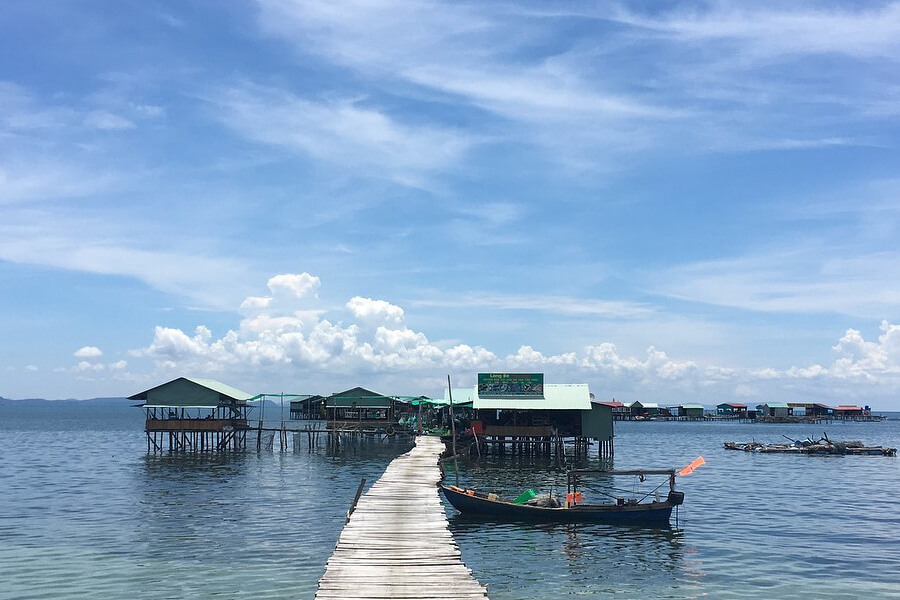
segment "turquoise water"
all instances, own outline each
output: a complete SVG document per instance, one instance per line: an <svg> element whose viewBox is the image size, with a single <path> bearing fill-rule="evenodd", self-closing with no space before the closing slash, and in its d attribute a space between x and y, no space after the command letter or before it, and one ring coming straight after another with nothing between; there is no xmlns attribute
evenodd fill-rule
<svg viewBox="0 0 900 600"><path fill-rule="evenodd" d="M408 444L388 442L349 447L336 454L321 446L316 452L270 451L223 455L147 455L140 410L124 407L12 405L0 402L0 598L311 598L343 525L345 512L362 477L373 481ZM773 441L821 435L823 426L720 423L617 423L615 468L680 466L703 454L708 464L678 482L687 495L675 528L663 530L586 526L498 524L463 518L448 508L451 526L466 562L494 600L570 596L605 598L900 598L900 459L879 457L813 457L751 454L722 450L723 440ZM546 464L516 458L492 459L461 467L462 482L503 492L564 485L564 478ZM824 425L831 439L859 439L873 444L900 445L900 421Z"/></svg>

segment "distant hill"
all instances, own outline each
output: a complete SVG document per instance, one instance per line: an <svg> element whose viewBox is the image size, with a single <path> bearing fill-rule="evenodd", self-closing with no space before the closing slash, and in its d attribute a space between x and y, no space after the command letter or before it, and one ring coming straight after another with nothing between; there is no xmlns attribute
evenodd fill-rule
<svg viewBox="0 0 900 600"><path fill-rule="evenodd" d="M75 399L71 398L65 399L51 399L35 398L13 399L7 398L0 396L0 403L53 403L76 404L109 405L121 404L128 402L134 402L122 397L107 397L87 399Z"/></svg>

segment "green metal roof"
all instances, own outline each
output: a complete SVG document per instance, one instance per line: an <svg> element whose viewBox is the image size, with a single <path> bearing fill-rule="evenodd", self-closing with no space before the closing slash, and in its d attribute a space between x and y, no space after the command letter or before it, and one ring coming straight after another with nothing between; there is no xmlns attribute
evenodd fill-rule
<svg viewBox="0 0 900 600"><path fill-rule="evenodd" d="M326 406L329 408L353 408L357 407L380 408L389 408L394 400L392 397L382 395L367 389L359 387L356 387L345 391L333 394L326 399Z"/></svg>
<svg viewBox="0 0 900 600"><path fill-rule="evenodd" d="M763 405L763 406L767 406L769 408L789 408L789 404L782 402L768 402Z"/></svg>
<svg viewBox="0 0 900 600"><path fill-rule="evenodd" d="M215 380L196 378L181 377L128 397L132 400L145 400L149 405L160 406L201 407L216 407L224 404L223 399L231 400L241 403L251 400L254 396Z"/></svg>
<svg viewBox="0 0 900 600"><path fill-rule="evenodd" d="M189 381L208 388L230 398L240 401L245 401L250 400L253 396L238 389L220 382L212 379L190 378L184 377Z"/></svg>
<svg viewBox="0 0 900 600"><path fill-rule="evenodd" d="M473 408L478 409L525 410L592 410L589 388L587 384L545 384L543 388L544 398L480 398L474 388L470 391L474 396ZM454 389L454 404L456 404L456 393Z"/></svg>

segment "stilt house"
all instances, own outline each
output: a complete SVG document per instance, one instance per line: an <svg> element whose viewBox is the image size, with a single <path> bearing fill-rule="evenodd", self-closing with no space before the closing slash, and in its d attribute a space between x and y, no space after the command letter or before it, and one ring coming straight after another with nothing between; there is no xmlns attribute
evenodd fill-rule
<svg viewBox="0 0 900 600"><path fill-rule="evenodd" d="M398 426L400 418L411 412L411 408L408 402L404 402L394 397L383 395L361 387L356 387L351 389L328 396L325 400L325 410L328 430L337 431L352 431L393 433Z"/></svg>
<svg viewBox="0 0 900 600"><path fill-rule="evenodd" d="M479 374L479 386L464 393L453 389L454 406L458 399L471 399L474 412L473 429L480 432L486 442L497 445L501 448L507 444L536 447L561 446L566 438L575 442L576 452L586 452L588 438L600 441L602 454L612 456L613 422L613 407L603 402L593 402L587 384L543 384L543 374ZM505 379L518 377L528 381L523 384L497 384Z"/></svg>
<svg viewBox="0 0 900 600"><path fill-rule="evenodd" d="M251 395L215 380L181 377L129 397L129 399L143 401L140 405L146 412L145 430L147 437L148 451L161 451L165 449L177 451L211 451L245 449L249 407L247 401L253 399Z"/></svg>

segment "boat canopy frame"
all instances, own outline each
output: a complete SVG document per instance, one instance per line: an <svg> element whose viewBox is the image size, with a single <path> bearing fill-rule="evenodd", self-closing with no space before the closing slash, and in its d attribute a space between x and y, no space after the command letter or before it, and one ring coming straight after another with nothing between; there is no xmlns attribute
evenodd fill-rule
<svg viewBox="0 0 900 600"><path fill-rule="evenodd" d="M587 475L637 476L643 481L645 476L650 475L668 475L669 489L670 493L675 491L675 479L678 472L674 469L644 469L622 470L588 469L574 469L567 472L567 495L576 493L578 484L580 478ZM664 484L660 484L657 489Z"/></svg>

